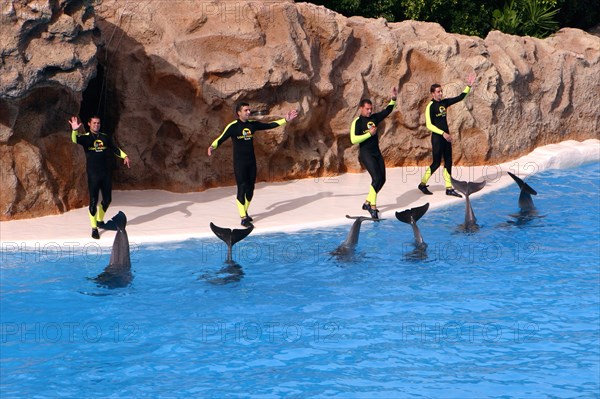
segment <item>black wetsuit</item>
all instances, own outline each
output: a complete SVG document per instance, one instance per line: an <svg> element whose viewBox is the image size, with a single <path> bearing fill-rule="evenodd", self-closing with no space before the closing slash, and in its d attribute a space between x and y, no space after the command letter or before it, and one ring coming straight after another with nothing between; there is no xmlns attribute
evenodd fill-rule
<svg viewBox="0 0 600 399"><path fill-rule="evenodd" d="M352 143L355 144L359 143L359 159L370 175L372 180L371 186L375 194L379 192L385 183L386 179L385 163L378 144L379 134L370 135L369 128L374 125L376 126L391 113L395 106L396 101L392 100L384 110L373 114L369 117L359 116L352 121L350 134ZM372 191L367 199L373 206L375 202Z"/></svg>
<svg viewBox="0 0 600 399"><path fill-rule="evenodd" d="M95 215L98 202L99 192L102 192L102 204L103 211L106 211L112 199L111 193L112 189L112 177L111 179L112 168L110 167L109 158L113 153L120 158L124 158L127 156L121 149L117 147L110 135L100 132L96 134L90 132L83 135L78 135L75 129L72 134L72 140L83 147L86 155L86 163L88 186L90 201L89 209L90 215Z"/></svg>
<svg viewBox="0 0 600 399"><path fill-rule="evenodd" d="M466 97L470 90L468 86L459 96L443 99L439 101L432 100L427 106L425 114L426 118L426 125L428 129L432 131L431 139L432 149L432 163L423 179L422 183L427 183L429 177L440 167L442 158L444 159L444 167L447 173L444 176L446 183L446 187L451 187L450 179L452 164L452 144L443 137L444 132L449 133L449 128L447 122L447 108L456 103L460 102Z"/></svg>
<svg viewBox="0 0 600 399"><path fill-rule="evenodd" d="M281 126L287 122L284 118L270 123L265 123L251 120L244 122L238 119L226 126L223 132L211 145L212 149L216 149L228 138L232 138L233 148L233 166L237 187L237 195L236 197L240 211L240 216L244 217L249 203L252 199L254 190L257 172L256 161L253 143L253 136L256 131L272 129Z"/></svg>

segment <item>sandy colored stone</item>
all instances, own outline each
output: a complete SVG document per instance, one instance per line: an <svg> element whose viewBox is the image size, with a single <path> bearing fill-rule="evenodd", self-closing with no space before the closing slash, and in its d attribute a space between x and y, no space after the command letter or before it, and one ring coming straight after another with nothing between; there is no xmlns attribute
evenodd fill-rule
<svg viewBox="0 0 600 399"><path fill-rule="evenodd" d="M571 139L598 138L600 123L600 37L575 29L563 29L548 39L511 36L493 30L485 39L446 33L438 24L410 21L395 23L358 17L347 18L317 5L287 1L261 2L217 1L99 2L63 1L53 9L48 1L12 1L2 8L0 31L3 62L0 67L0 150L2 154L0 220L58 213L87 204L84 158L80 147L70 144L69 114L79 113L80 107L94 108L97 104L82 104L82 94L96 74L97 65L103 70L106 93L103 125L114 127L115 138L132 160L131 170L118 165L114 175L115 189L164 189L178 192L201 191L211 187L234 184L230 142L208 158L205 149L235 117L232 108L236 101L247 100L256 109L268 111L265 121L281 117L291 108L299 109L301 115L286 127L258 133L255 140L260 181L278 181L359 171L358 148L349 142L349 124L357 115L357 104L362 97L371 98L377 111L387 104L392 86L399 86L398 106L380 128L380 144L388 166L426 165L430 163L430 134L425 127L424 110L429 98L429 87L434 81L443 85L446 97L461 93L467 73L476 72L478 77L471 95L449 110L450 131L455 135L454 162L462 166L497 164L529 152L539 146Z"/></svg>

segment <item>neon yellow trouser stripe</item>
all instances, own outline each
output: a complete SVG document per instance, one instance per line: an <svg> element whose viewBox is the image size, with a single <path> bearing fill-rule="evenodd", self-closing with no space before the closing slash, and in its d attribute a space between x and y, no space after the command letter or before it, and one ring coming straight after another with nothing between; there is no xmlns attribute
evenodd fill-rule
<svg viewBox="0 0 600 399"><path fill-rule="evenodd" d="M241 217L243 218L246 217L246 209L244 204L241 204L236 198L236 202L240 216Z"/></svg>
<svg viewBox="0 0 600 399"><path fill-rule="evenodd" d="M372 186L370 186L369 193L366 200L367 201L373 206L377 205L376 204L377 194L375 190Z"/></svg>
<svg viewBox="0 0 600 399"><path fill-rule="evenodd" d="M88 213L92 229L93 228L97 228L97 222L96 215L92 215L88 210Z"/></svg>
<svg viewBox="0 0 600 399"><path fill-rule="evenodd" d="M450 175L445 168L443 170L443 174L445 182L446 188L452 188L451 177Z"/></svg>
<svg viewBox="0 0 600 399"><path fill-rule="evenodd" d="M430 167L427 167L425 174L422 178L421 182L422 184L426 184L431 176L431 171Z"/></svg>

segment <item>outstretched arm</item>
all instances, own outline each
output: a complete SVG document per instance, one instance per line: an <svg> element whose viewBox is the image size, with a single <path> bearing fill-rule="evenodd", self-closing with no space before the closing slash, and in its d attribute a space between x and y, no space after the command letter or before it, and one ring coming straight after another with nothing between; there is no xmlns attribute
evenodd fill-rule
<svg viewBox="0 0 600 399"><path fill-rule="evenodd" d="M252 121L256 130L266 130L275 128L281 126L294 119L298 116L298 110L289 110L284 118L267 123L256 121Z"/></svg>
<svg viewBox="0 0 600 399"><path fill-rule="evenodd" d="M396 105L397 96L398 92L397 87L393 87L391 91L391 99L386 108L381 111L377 113L372 114L372 118L377 122L375 123L379 123L385 118L392 112ZM372 132L373 136L374 132Z"/></svg>
<svg viewBox="0 0 600 399"><path fill-rule="evenodd" d="M461 101L470 93L472 84L474 83L476 76L474 73L470 73L472 74L469 74L466 80L466 84L467 84L465 88L460 95L451 98L447 98L443 100L445 106L447 107Z"/></svg>
<svg viewBox="0 0 600 399"><path fill-rule="evenodd" d="M113 151L116 156L124 160L124 164L129 168L130 168L130 160L128 156L123 150L118 147L114 140L112 136L108 135L108 145Z"/></svg>
<svg viewBox="0 0 600 399"><path fill-rule="evenodd" d="M215 150L226 140L231 136L231 129L237 122L237 120L228 124L224 129L220 136L212 142L210 146L208 147L207 152L208 156L211 156L214 150Z"/></svg>

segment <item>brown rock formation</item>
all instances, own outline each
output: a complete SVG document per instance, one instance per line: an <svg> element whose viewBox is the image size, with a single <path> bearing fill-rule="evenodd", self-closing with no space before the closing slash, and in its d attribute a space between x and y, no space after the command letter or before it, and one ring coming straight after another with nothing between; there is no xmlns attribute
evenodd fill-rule
<svg viewBox="0 0 600 399"><path fill-rule="evenodd" d="M0 220L38 216L65 211L83 205L86 198L81 193L81 188L85 186L85 177L79 168L76 174L73 165L82 165L83 156L72 146L65 132L68 115L78 111L81 95L96 70L97 45L93 42L94 17L89 1L71 0L62 1L59 7L55 1L2 1L0 8L0 32L1 54L0 77Z"/></svg>
<svg viewBox="0 0 600 399"><path fill-rule="evenodd" d="M233 183L230 143L208 158L205 149L234 117L232 107L237 100L247 100L257 109L267 109L270 116L279 117L292 107L300 110L300 117L285 127L257 135L255 143L260 180L282 180L360 170L356 146L352 146L347 133L361 97L371 97L377 110L387 103L391 86L399 86L399 105L380 131L380 143L388 166L421 165L429 164L430 142L423 115L431 82L442 83L447 97L458 94L464 87L463 79L474 70L479 78L470 96L449 110L450 129L455 135L455 162L462 165L499 163L531 151L537 146L569 139L597 138L600 125L600 37L567 28L544 40L492 32L485 39L448 34L437 24L408 21L390 24L382 20L344 17L319 6L288 1L272 2L205 1L138 2L104 1L92 9L88 1L30 2L13 0L9 9L2 9L1 42L0 133L1 175L0 216L1 220L62 212L87 202L83 153L69 139L68 114L81 110L82 117L100 109L105 129L112 132L133 161L132 169L116 168L115 187L132 189L159 188L175 191L192 191Z"/></svg>

